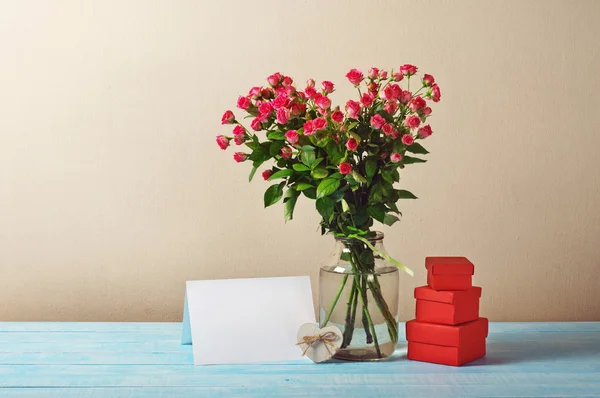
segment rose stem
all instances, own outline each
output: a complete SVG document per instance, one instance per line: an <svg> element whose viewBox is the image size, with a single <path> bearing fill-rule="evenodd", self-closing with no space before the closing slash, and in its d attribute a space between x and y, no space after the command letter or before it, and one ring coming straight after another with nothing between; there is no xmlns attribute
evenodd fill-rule
<svg viewBox="0 0 600 398"><path fill-rule="evenodd" d="M337 303L339 300L341 294L346 284L348 277L347 273L344 277L340 287L335 297L323 322L322 321L320 327L325 327L327 324Z"/></svg>

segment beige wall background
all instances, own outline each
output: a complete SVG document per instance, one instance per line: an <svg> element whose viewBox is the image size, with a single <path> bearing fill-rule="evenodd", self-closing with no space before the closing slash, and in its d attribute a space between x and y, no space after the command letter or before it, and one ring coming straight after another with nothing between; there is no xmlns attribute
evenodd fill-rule
<svg viewBox="0 0 600 398"><path fill-rule="evenodd" d="M248 164L234 164L231 152L220 152L213 137L227 130L220 125L221 112L235 106L236 97L277 70L303 81L310 77L337 82L336 102L343 102L354 93L344 76L349 68L395 67L408 62L435 76L442 88L442 101L434 107L434 136L428 139L429 163L407 167L401 186L416 193L420 200L401 203L403 222L385 230L388 251L416 270L415 278L402 276L401 318L410 319L414 310L413 287L425 284L424 256L452 254L468 256L476 265L475 283L483 287L482 313L495 321L600 320L600 94L600 2L594 1L154 1L72 1L4 1L0 3L0 320L163 321L181 320L185 280L310 274L316 289L319 265L332 247L332 238L319 236L317 214L311 201L299 200L295 220L284 225L282 205L263 210L262 194L267 185L259 178L248 185Z"/></svg>

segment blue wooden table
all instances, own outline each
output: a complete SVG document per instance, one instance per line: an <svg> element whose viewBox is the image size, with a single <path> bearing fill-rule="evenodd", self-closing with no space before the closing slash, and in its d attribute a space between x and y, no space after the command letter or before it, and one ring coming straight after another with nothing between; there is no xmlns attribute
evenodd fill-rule
<svg viewBox="0 0 600 398"><path fill-rule="evenodd" d="M501 397L600 396L600 323L491 323L488 341L488 356L459 368L409 361L405 357L406 344L402 342L392 360L376 363L356 363L342 362L316 365L309 361L248 365L194 367L191 346L180 346L180 324L172 323L0 323L0 397L42 397L46 398L95 397L259 397L282 396L359 397L430 397L453 396Z"/></svg>

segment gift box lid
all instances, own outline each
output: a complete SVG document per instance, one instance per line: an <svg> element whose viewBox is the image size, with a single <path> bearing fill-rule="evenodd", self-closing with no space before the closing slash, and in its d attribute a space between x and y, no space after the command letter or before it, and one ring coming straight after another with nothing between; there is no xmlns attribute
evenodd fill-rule
<svg viewBox="0 0 600 398"><path fill-rule="evenodd" d="M426 257L426 267L428 271L434 275L474 275L474 265L465 257Z"/></svg>
<svg viewBox="0 0 600 398"><path fill-rule="evenodd" d="M482 292L482 288L475 286L463 291L437 291L428 286L415 287L414 294L415 299L422 300L432 301L450 304L455 304L462 301L477 299L481 297Z"/></svg>
<svg viewBox="0 0 600 398"><path fill-rule="evenodd" d="M459 325L449 325L421 322L414 320L406 322L406 339L409 341L443 346L456 347L464 346L477 341L485 340L488 335L488 318L480 318L476 320Z"/></svg>

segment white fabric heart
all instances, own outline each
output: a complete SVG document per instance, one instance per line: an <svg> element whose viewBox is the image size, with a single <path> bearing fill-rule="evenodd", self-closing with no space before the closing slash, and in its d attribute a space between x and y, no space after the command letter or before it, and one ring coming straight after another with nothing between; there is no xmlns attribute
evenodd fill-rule
<svg viewBox="0 0 600 398"><path fill-rule="evenodd" d="M336 326L329 326L321 329L317 325L310 323L306 323L300 327L297 334L298 346L303 350L303 354L316 363L324 362L332 357L340 349L343 339L342 331Z"/></svg>

